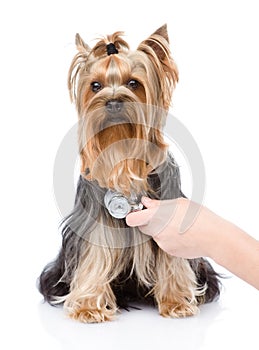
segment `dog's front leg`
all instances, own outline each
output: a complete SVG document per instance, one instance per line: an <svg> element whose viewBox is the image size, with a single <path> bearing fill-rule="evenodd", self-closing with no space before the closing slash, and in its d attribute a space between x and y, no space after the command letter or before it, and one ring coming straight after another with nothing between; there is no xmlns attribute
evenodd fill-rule
<svg viewBox="0 0 259 350"><path fill-rule="evenodd" d="M159 312L162 316L175 318L195 315L199 311L198 307L197 296L201 297L205 294L206 286L197 286L196 277L187 260L170 256L162 251L160 251L157 263L157 282L154 288L154 293L158 306Z"/></svg>
<svg viewBox="0 0 259 350"><path fill-rule="evenodd" d="M70 287L70 292L66 297L64 307L70 317L85 323L98 323L113 320L117 310L116 299L109 283L109 270L113 266L107 263L107 259L104 258L104 248L92 245L85 255L86 256L81 258L80 264L76 271Z"/></svg>

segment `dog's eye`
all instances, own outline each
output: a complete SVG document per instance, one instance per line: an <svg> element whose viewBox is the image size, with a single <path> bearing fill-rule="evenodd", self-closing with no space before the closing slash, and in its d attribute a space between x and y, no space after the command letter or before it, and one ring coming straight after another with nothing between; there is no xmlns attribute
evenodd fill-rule
<svg viewBox="0 0 259 350"><path fill-rule="evenodd" d="M139 86L139 82L136 80L133 79L129 80L127 84L128 88L130 88L132 90L136 90Z"/></svg>
<svg viewBox="0 0 259 350"><path fill-rule="evenodd" d="M92 82L91 84L91 88L93 92L97 92L101 90L102 89L102 85L98 82Z"/></svg>

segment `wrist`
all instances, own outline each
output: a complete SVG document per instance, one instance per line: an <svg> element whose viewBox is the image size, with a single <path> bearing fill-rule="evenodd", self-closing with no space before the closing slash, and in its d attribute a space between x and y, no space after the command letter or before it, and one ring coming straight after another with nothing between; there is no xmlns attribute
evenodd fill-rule
<svg viewBox="0 0 259 350"><path fill-rule="evenodd" d="M210 243L208 246L208 256L212 259L218 264L224 266L228 264L228 261L232 251L235 246L235 242L240 234L242 234L242 230L237 227L233 224L221 218L220 217L220 222L214 226L213 231L211 235Z"/></svg>
<svg viewBox="0 0 259 350"><path fill-rule="evenodd" d="M195 230L199 233L197 239L200 249L204 256L208 257L216 261L220 258L221 253L229 242L227 240L228 233L232 224L223 219L215 214L205 207L203 207L200 217L200 221L198 224L199 230Z"/></svg>

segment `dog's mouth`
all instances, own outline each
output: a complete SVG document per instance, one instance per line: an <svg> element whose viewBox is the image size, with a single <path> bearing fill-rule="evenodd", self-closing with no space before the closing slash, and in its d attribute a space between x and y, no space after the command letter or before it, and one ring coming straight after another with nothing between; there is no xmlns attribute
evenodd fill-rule
<svg viewBox="0 0 259 350"><path fill-rule="evenodd" d="M124 124L131 124L131 122L128 118L123 115L115 114L117 115L108 114L105 118L102 124L102 128L104 129L108 127L113 126Z"/></svg>

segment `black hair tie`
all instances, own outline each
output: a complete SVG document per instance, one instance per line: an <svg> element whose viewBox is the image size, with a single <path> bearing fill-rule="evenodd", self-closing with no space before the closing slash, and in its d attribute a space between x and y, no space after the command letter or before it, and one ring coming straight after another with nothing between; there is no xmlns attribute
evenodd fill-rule
<svg viewBox="0 0 259 350"><path fill-rule="evenodd" d="M107 49L107 55L116 54L118 54L118 51L113 43L109 43L109 45L108 43L106 47Z"/></svg>

